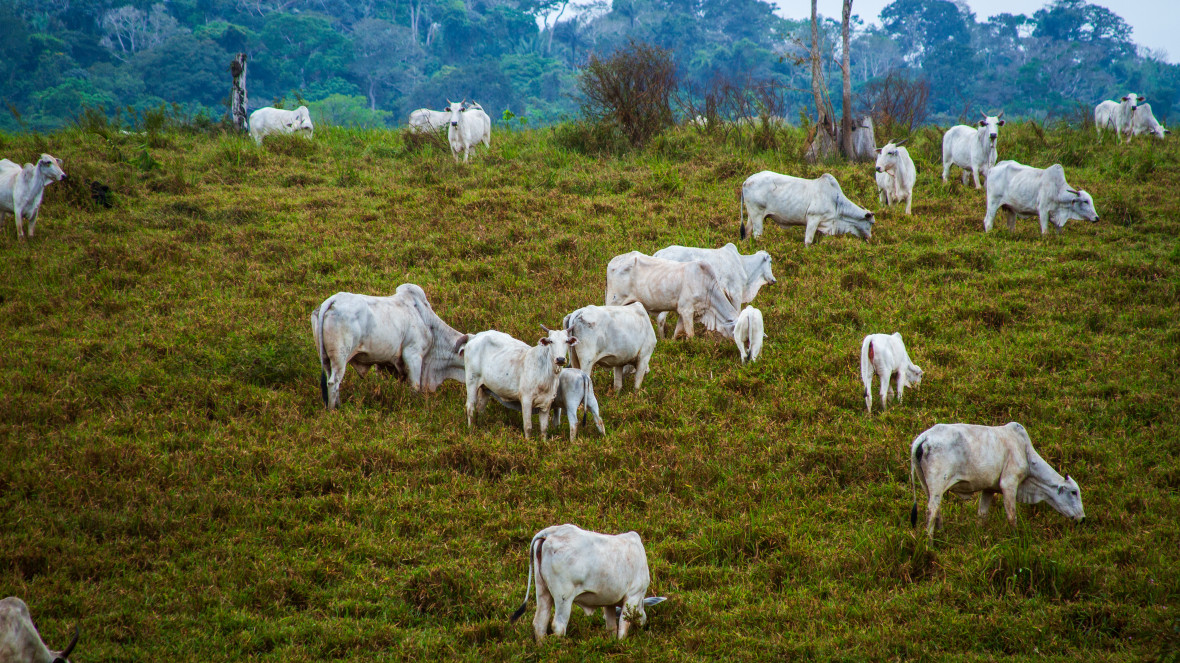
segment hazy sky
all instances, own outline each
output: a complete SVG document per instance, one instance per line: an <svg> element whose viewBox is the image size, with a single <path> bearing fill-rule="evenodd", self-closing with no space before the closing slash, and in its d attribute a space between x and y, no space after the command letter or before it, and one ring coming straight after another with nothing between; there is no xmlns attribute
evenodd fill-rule
<svg viewBox="0 0 1180 663"><path fill-rule="evenodd" d="M1155 49L1164 49L1167 53L1166 61L1176 63L1180 57L1180 3L1176 0L1141 0L1113 2L1100 1L1090 3L1107 7L1126 20L1133 30L1132 39L1136 44ZM980 22L991 16L1002 13L1022 14L1031 15L1049 2L1039 0L966 0ZM879 12L892 0L853 0L853 13L860 16L866 23L879 23ZM788 18L810 18L810 2L806 0L770 0L779 7L779 14ZM842 3L838 0L818 0L818 10L821 15L840 19Z"/></svg>

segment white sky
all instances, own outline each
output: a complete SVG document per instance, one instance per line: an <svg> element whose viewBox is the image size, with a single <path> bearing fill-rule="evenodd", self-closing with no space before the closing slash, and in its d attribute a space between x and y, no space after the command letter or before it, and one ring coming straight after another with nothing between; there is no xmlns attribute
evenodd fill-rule
<svg viewBox="0 0 1180 663"><path fill-rule="evenodd" d="M1092 3L1106 7L1123 18L1132 28L1132 39L1136 44L1154 49L1162 49L1167 52L1166 61L1176 63L1180 57L1180 3L1176 0L1121 0L1117 2L1100 0ZM996 14L1005 13L1032 15L1035 11L1048 4L1047 0L965 0L967 4L976 15L976 20L981 22ZM879 13L892 0L853 0L853 15L859 15L866 24L880 24ZM779 7L778 15L794 19L810 18L810 0L769 0ZM818 12L827 17L840 19L842 3L838 0L818 0Z"/></svg>

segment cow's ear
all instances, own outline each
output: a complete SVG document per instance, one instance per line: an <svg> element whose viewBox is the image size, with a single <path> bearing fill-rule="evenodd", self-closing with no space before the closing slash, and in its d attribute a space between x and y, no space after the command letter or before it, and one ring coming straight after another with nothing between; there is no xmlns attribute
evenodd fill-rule
<svg viewBox="0 0 1180 663"><path fill-rule="evenodd" d="M1123 96L1121 99L1121 101L1125 101L1124 102L1129 100L1129 97L1127 96Z"/></svg>
<svg viewBox="0 0 1180 663"><path fill-rule="evenodd" d="M540 337L539 341L541 345L549 345L553 342L547 337Z"/></svg>
<svg viewBox="0 0 1180 663"><path fill-rule="evenodd" d="M1004 125L1006 121L1002 120L999 120L997 123L998 126L1002 126Z"/></svg>
<svg viewBox="0 0 1180 663"><path fill-rule="evenodd" d="M880 154L882 150L882 148L876 148L876 153Z"/></svg>
<svg viewBox="0 0 1180 663"><path fill-rule="evenodd" d="M979 127L984 127L986 126L986 122L985 120L981 120L978 124Z"/></svg>
<svg viewBox="0 0 1180 663"><path fill-rule="evenodd" d="M567 341L568 346L573 346L577 344L578 343L578 339L576 337L570 336Z"/></svg>

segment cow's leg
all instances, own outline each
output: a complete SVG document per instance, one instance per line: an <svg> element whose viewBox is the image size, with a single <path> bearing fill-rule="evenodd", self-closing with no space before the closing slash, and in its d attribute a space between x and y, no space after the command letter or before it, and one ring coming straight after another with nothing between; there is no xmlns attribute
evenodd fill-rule
<svg viewBox="0 0 1180 663"><path fill-rule="evenodd" d="M1019 479L1013 474L1001 477L1000 486L1003 497L1005 511L1009 524L1014 527L1016 524L1016 499L1019 483Z"/></svg>
<svg viewBox="0 0 1180 663"><path fill-rule="evenodd" d="M629 616L633 617L637 615L641 626L646 622L646 616L643 611L642 604L643 596L629 596L623 604L618 626L618 639L625 639L631 622Z"/></svg>
<svg viewBox="0 0 1180 663"><path fill-rule="evenodd" d="M540 571L540 559L537 559L536 580L537 610L533 622L534 638L539 643L547 633L554 606L553 597Z"/></svg>
<svg viewBox="0 0 1180 663"><path fill-rule="evenodd" d="M927 511L928 514L927 529L928 540L932 541L936 523L941 524L941 517L939 513L940 504L942 499L942 494L938 491L930 487L930 492Z"/></svg>
<svg viewBox="0 0 1180 663"><path fill-rule="evenodd" d="M994 224L994 220L997 213L1001 211L998 202L998 198L993 200L992 196L988 196L986 213L983 222L985 232L990 232Z"/></svg>
<svg viewBox="0 0 1180 663"><path fill-rule="evenodd" d="M986 490L981 493L978 506L978 516L980 524L984 523L994 499L994 493Z"/></svg>
<svg viewBox="0 0 1180 663"><path fill-rule="evenodd" d="M606 628L610 633L617 635L618 629L619 616L616 612L616 608L621 608L622 604L617 605L605 606L602 609Z"/></svg>
<svg viewBox="0 0 1180 663"><path fill-rule="evenodd" d="M17 234L18 239L23 240L25 239L21 211L19 208L14 211L15 222Z"/></svg>
<svg viewBox="0 0 1180 663"><path fill-rule="evenodd" d="M887 410L888 395L891 384L891 375L878 372L877 375L880 382L880 393L883 411Z"/></svg>
<svg viewBox="0 0 1180 663"><path fill-rule="evenodd" d="M553 620L553 635L560 637L565 635L570 617L573 604L574 596L564 595L559 595L554 597L555 614Z"/></svg>
<svg viewBox="0 0 1180 663"><path fill-rule="evenodd" d="M541 438L543 440L547 439L547 431L549 419L549 408L540 410L539 416L540 420Z"/></svg>
<svg viewBox="0 0 1180 663"><path fill-rule="evenodd" d="M39 208L31 213L28 218L28 230L27 234L30 239L34 237L36 223L38 219L39 215Z"/></svg>
<svg viewBox="0 0 1180 663"><path fill-rule="evenodd" d="M522 392L521 406L523 417L523 422L524 436L526 440L530 438L532 426L532 405L531 395L523 394Z"/></svg>
<svg viewBox="0 0 1180 663"><path fill-rule="evenodd" d="M567 420L569 427L569 436L571 444L575 441L577 430L577 406L570 408L567 403L566 412Z"/></svg>
<svg viewBox="0 0 1180 663"><path fill-rule="evenodd" d="M693 338L693 331L695 319L695 307L692 302L683 300L687 298L682 298L677 311L678 317L677 329L673 336L674 340L678 336L681 329L683 329L687 339Z"/></svg>
<svg viewBox="0 0 1180 663"><path fill-rule="evenodd" d="M978 189L982 188L980 181L980 172L978 167L974 166L972 168L972 174L975 188Z"/></svg>
<svg viewBox="0 0 1180 663"><path fill-rule="evenodd" d="M1001 213L1005 214L1007 219L1008 226L1009 232L1014 232L1016 227L1017 215L1014 211L1002 211Z"/></svg>
<svg viewBox="0 0 1180 663"><path fill-rule="evenodd" d="M862 379L864 386L864 398L866 406L866 411L871 414L871 410L872 398L871 393L872 373L869 373L866 379Z"/></svg>
<svg viewBox="0 0 1180 663"><path fill-rule="evenodd" d="M898 403L901 404L903 400L903 393L906 385L905 376L905 369L903 369L898 371L898 375L896 385L896 394Z"/></svg>
<svg viewBox="0 0 1180 663"><path fill-rule="evenodd" d="M943 162L943 168L942 179L945 183L949 181L948 178L951 166L951 163L947 159L944 153Z"/></svg>
<svg viewBox="0 0 1180 663"><path fill-rule="evenodd" d="M465 408L469 429L473 428L475 419L476 407L482 386L479 379L472 375L466 382L467 396Z"/></svg>
<svg viewBox="0 0 1180 663"><path fill-rule="evenodd" d="M666 319L669 313L665 311L660 313L657 317L657 331L660 339L664 338Z"/></svg>
<svg viewBox="0 0 1180 663"><path fill-rule="evenodd" d="M821 220L818 215L808 215L805 228L805 246L810 246L813 242Z"/></svg>
<svg viewBox="0 0 1180 663"><path fill-rule="evenodd" d="M1050 216L1047 210L1043 209L1038 211L1038 217L1042 236L1046 234L1050 220Z"/></svg>
<svg viewBox="0 0 1180 663"><path fill-rule="evenodd" d="M328 410L338 408L340 401L340 392L341 384L347 368L347 359L329 354L329 365L331 369L326 381L328 393Z"/></svg>
<svg viewBox="0 0 1180 663"><path fill-rule="evenodd" d="M621 392L624 374L624 366L617 366L613 368L614 374L613 389L616 394Z"/></svg>
<svg viewBox="0 0 1180 663"><path fill-rule="evenodd" d="M635 368L635 390L638 391L641 386L646 374L649 370L650 356L640 357Z"/></svg>

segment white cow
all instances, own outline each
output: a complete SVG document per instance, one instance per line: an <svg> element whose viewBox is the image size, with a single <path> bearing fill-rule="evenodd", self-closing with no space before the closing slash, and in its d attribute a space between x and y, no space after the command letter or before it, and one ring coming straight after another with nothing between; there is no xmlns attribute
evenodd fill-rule
<svg viewBox="0 0 1180 663"><path fill-rule="evenodd" d="M763 316L759 310L751 306L747 306L739 315L735 328L734 339L739 351L742 364L748 361L753 362L760 356L764 338L764 327Z"/></svg>
<svg viewBox="0 0 1180 663"><path fill-rule="evenodd" d="M873 214L855 204L844 195L838 181L830 174L826 173L813 180L799 178L764 170L748 178L743 184L741 197L749 216L750 226L755 239L762 234L764 219L769 218L782 226L805 226L804 245L811 245L817 231L825 235L853 234L866 239L870 238L874 221ZM744 218L740 227L740 237L744 240L747 236L746 222Z"/></svg>
<svg viewBox="0 0 1180 663"><path fill-rule="evenodd" d="M570 432L570 443L575 441L578 426L577 415L579 408L584 408L582 425L585 426L587 413L593 417L597 428L601 434L605 435L605 430L591 379L585 372L576 368L563 368L560 373L557 391L549 411L556 409L558 420L564 408L566 414ZM503 400L494 392L490 393L504 406L517 411L522 410L519 401Z"/></svg>
<svg viewBox="0 0 1180 663"><path fill-rule="evenodd" d="M861 356L861 371L866 409L870 414L872 401L871 388L873 376L877 376L880 382L882 409L887 409L887 400L893 376L896 376L896 395L898 402L902 402L904 390L907 386L919 387L923 374L922 369L911 362L899 332L891 335L879 334L872 334L865 337L862 343Z"/></svg>
<svg viewBox="0 0 1180 663"><path fill-rule="evenodd" d="M1042 234L1046 233L1050 222L1059 231L1070 218L1095 222L1099 220L1091 195L1087 192L1073 189L1067 184L1062 166L1058 163L1046 169L1025 166L1009 159L996 165L987 181L987 210L983 221L986 232L991 230L997 212L1002 211L1008 215L1009 230L1014 230L1017 216L1038 216Z"/></svg>
<svg viewBox="0 0 1180 663"><path fill-rule="evenodd" d="M1096 132L1100 134L1105 129L1115 130L1121 139L1121 127L1119 124L1120 106L1119 102L1109 100L1105 100L1096 106L1094 110L1094 120Z"/></svg>
<svg viewBox="0 0 1180 663"><path fill-rule="evenodd" d="M961 182L967 184L967 173L970 168L977 189L981 188L980 177L987 177L997 158L997 144L999 127L1005 124L1002 111L996 116L989 116L983 112L984 119L980 121L976 127L965 125L957 125L947 130L942 139L943 182L947 182L951 166L959 166L962 170Z"/></svg>
<svg viewBox="0 0 1180 663"><path fill-rule="evenodd" d="M77 627L70 643L63 651L48 650L32 620L28 607L24 601L13 596L0 600L0 663L69 663L68 658L78 642L79 632Z"/></svg>
<svg viewBox="0 0 1180 663"><path fill-rule="evenodd" d="M465 164L468 160L470 149L482 141L486 147L490 147L491 123L487 114L477 105L468 106L465 101L458 103L448 101L449 122L448 133L448 139L454 158L457 164L459 152L463 152Z"/></svg>
<svg viewBox="0 0 1180 663"><path fill-rule="evenodd" d="M634 531L616 535L607 535L585 530L571 524L548 527L535 534L529 545L529 576L526 586L526 597L510 619L514 623L526 610L535 569L537 599L537 610L533 622L534 637L539 643L548 632L551 615L554 636L561 637L565 635L572 607L577 604L588 616L601 607L607 628L620 639L625 638L631 622L636 620L641 627L647 623L645 608L665 601L664 597L645 597L650 581L646 555L640 536Z"/></svg>
<svg viewBox="0 0 1180 663"><path fill-rule="evenodd" d="M1080 489L1075 481L1054 471L1036 452L1024 427L1014 421L1003 426L991 427L959 423L935 425L915 438L911 447L911 485L915 498L911 513L911 524L916 526L918 511L914 477L916 473L928 495L927 536L932 542L934 529L942 525L939 509L943 495L949 491L964 499L980 491L978 514L981 522L985 519L996 493L1001 493L1008 522L1015 527L1017 502L1033 504L1046 500L1056 511L1079 523L1085 518Z"/></svg>
<svg viewBox="0 0 1180 663"><path fill-rule="evenodd" d="M759 251L750 255L741 255L733 243L728 243L719 249L705 249L673 245L656 252L652 257L679 262L690 262L696 260L707 262L712 268L735 309L739 309L743 304L753 301L762 286L776 283L772 268L772 257L765 251ZM663 337L667 312L661 312L657 318L657 328Z"/></svg>
<svg viewBox="0 0 1180 663"><path fill-rule="evenodd" d="M300 133L308 138L312 138L314 129L308 108L303 105L292 111L267 107L256 110L249 117L249 131L252 138L260 145L266 135L275 134L287 134Z"/></svg>
<svg viewBox="0 0 1180 663"><path fill-rule="evenodd" d="M895 142L891 141L877 151L875 179L879 190L879 200L886 205L894 205L903 201L907 204L905 212L908 216L911 212L913 187L916 181L916 167L907 150L903 145L907 139Z"/></svg>
<svg viewBox="0 0 1180 663"><path fill-rule="evenodd" d="M1162 126L1153 114L1150 104L1146 103L1142 103L1135 114L1133 122L1133 135L1149 135L1154 136L1160 139L1164 139L1171 131Z"/></svg>
<svg viewBox="0 0 1180 663"><path fill-rule="evenodd" d="M491 330L461 337L454 348L464 359L467 394L466 411L469 428L474 428L476 408L482 411L486 406L489 392L494 394L499 401L519 401L523 417L524 437L529 439L532 428L532 415L535 408L539 413L542 439L547 435L549 412L557 393L560 372L566 364L569 351L579 341L562 330L550 330L541 325L548 335L541 338L537 346L530 346L502 332Z"/></svg>
<svg viewBox="0 0 1180 663"><path fill-rule="evenodd" d="M1121 98L1121 102L1119 106L1117 118L1118 123L1117 127L1120 140L1125 133L1127 143L1130 143L1134 133L1135 120L1139 114L1141 106L1146 102L1146 98L1130 92L1129 94Z"/></svg>
<svg viewBox="0 0 1180 663"><path fill-rule="evenodd" d="M311 314L311 325L321 364L321 392L326 407L333 409L339 405L341 383L347 366L352 365L363 378L370 367L381 366L391 370L400 378L407 378L414 391L432 393L446 380L464 380L464 363L453 348L463 335L446 324L433 311L422 288L414 284L401 284L391 297L378 297L342 292L329 297Z"/></svg>
<svg viewBox="0 0 1180 663"><path fill-rule="evenodd" d="M643 303L633 302L624 306L587 306L576 310L563 318L563 325L569 335L576 337L579 341L573 351L572 364L592 376L594 366L600 364L614 369L614 388L616 392L622 390L625 367L633 367L635 372L635 390L639 389L648 370L651 356L657 344L657 337Z"/></svg>
<svg viewBox="0 0 1180 663"><path fill-rule="evenodd" d="M449 111L436 111L425 108L421 108L414 111L410 114L408 124L414 131L422 133L428 133L448 126L451 114Z"/></svg>
<svg viewBox="0 0 1180 663"><path fill-rule="evenodd" d="M15 219L17 237L23 240L25 236L23 219L28 219L28 237L33 237L45 186L54 182L66 179L61 160L48 154L42 154L36 165L26 163L23 167L7 159L0 160L0 224L2 224L6 215L12 213Z"/></svg>
<svg viewBox="0 0 1180 663"><path fill-rule="evenodd" d="M649 313L676 311L679 317L673 339L683 330L687 338L692 338L694 323L699 320L709 331L717 331L731 338L738 311L730 301L711 266L702 260L683 263L648 256L637 251L613 257L608 265L605 304L609 306L620 306L639 301Z"/></svg>

